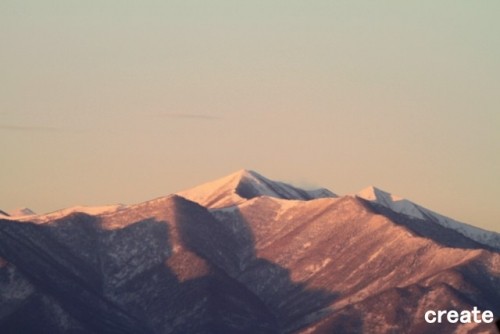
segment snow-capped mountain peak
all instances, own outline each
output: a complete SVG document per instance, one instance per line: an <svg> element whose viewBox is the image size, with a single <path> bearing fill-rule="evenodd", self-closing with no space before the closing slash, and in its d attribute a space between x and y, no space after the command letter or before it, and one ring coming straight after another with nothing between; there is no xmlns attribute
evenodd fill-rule
<svg viewBox="0 0 500 334"><path fill-rule="evenodd" d="M326 190L306 191L281 182L273 181L253 171L240 170L225 177L182 192L136 204L95 207L79 206L39 215L0 219L0 295L9 312L0 313L0 333L68 332L117 333L203 333L216 331L223 333L363 333L368 329L374 333L406 332L409 327L415 332L465 333L494 332L493 324L442 324L426 324L423 318L424 310L445 308L492 310L496 318L500 313L500 249L492 249L499 235L456 222L376 187L368 187L354 196L307 200L333 194ZM150 305L147 311L135 305Z"/></svg>
<svg viewBox="0 0 500 334"><path fill-rule="evenodd" d="M393 195L376 187L370 186L356 193L356 196L363 199L383 206L390 209L395 212L404 214L410 217L432 221L444 227L455 230L468 238L485 245L487 245L496 249L500 249L500 234L494 232L488 231L460 222L448 217L439 214L423 207L411 201L398 196Z"/></svg>
<svg viewBox="0 0 500 334"><path fill-rule="evenodd" d="M414 217L421 219L426 218L416 205L410 201L398 196L392 194L373 186L367 187L357 193L356 192L356 196L366 200L380 204L396 212L405 214L409 216Z"/></svg>
<svg viewBox="0 0 500 334"><path fill-rule="evenodd" d="M8 212L0 210L0 218L5 219L16 219L30 218L36 215L36 213L30 209L28 208L17 208L19 209L15 209Z"/></svg>
<svg viewBox="0 0 500 334"><path fill-rule="evenodd" d="M266 196L284 199L301 200L309 200L317 198L332 197L336 197L336 195L327 189L306 190L294 187L285 183L271 180L254 171L250 170L242 169L227 176L178 193L177 194L181 196L205 206L212 208L219 208L238 204L255 197Z"/></svg>
<svg viewBox="0 0 500 334"><path fill-rule="evenodd" d="M9 210L9 215L12 217L28 216L32 216L37 214L36 213L30 209L25 207L24 208L20 208L10 211Z"/></svg>
<svg viewBox="0 0 500 334"><path fill-rule="evenodd" d="M3 215L4 217L0 214L0 218L19 221L29 221L41 223L61 218L77 212L80 213L84 213L90 215L103 215L115 212L126 208L127 206L123 204L115 204L117 205L97 206L77 206L66 208L59 210L43 214L37 214L31 210L26 208L24 209L18 209L10 212L9 211L10 215Z"/></svg>
<svg viewBox="0 0 500 334"><path fill-rule="evenodd" d="M384 200L397 201L402 199L402 198L389 193L374 186L368 186L357 193L358 197L361 197L368 200Z"/></svg>

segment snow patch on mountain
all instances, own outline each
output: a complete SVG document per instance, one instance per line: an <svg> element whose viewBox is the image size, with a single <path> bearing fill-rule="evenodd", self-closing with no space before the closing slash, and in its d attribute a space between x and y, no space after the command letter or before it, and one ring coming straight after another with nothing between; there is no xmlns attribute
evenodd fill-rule
<svg viewBox="0 0 500 334"><path fill-rule="evenodd" d="M500 233L489 231L460 222L432 211L401 197L393 195L376 187L370 186L356 193L357 197L379 204L396 212L419 219L430 220L444 227L454 230L471 239L484 245L500 249Z"/></svg>

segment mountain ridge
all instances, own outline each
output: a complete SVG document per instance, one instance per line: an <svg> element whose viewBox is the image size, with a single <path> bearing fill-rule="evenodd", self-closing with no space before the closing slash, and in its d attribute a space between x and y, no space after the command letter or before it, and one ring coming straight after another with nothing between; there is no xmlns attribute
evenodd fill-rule
<svg viewBox="0 0 500 334"><path fill-rule="evenodd" d="M251 170L242 169L226 176L177 193L181 196L185 197L208 207L214 208L219 207L230 206L258 196L267 196L288 199L308 200L325 197L336 197L336 195L327 189L322 188L311 190L304 190L282 182L272 181L256 172Z"/></svg>
<svg viewBox="0 0 500 334"><path fill-rule="evenodd" d="M229 207L243 203L248 200L256 197L263 196L292 200L312 200L320 198L338 198L339 196L324 187L312 190L304 190L279 181L273 181L252 170L241 169L228 175L176 193L174 193L211 209ZM469 224L464 223L435 212L400 196L396 196L375 186L369 186L359 191L353 195L371 202L378 204L398 213L422 220L431 220L444 227L451 229L472 240L495 249L500 249L500 233L483 229ZM73 212L80 212L97 215L110 213L127 208L125 204L116 204L104 206L78 206L67 208L44 214L36 214L27 208L17 210L17 214L6 214L3 218L19 220L47 221L65 216Z"/></svg>
<svg viewBox="0 0 500 334"><path fill-rule="evenodd" d="M407 199L397 196L373 186L370 186L356 193L355 196L362 198L373 203L376 203L396 212L415 218L423 220L431 220L444 227L452 229L473 240L480 243L500 250L500 233L498 233L467 224L445 216L423 207Z"/></svg>
<svg viewBox="0 0 500 334"><path fill-rule="evenodd" d="M470 238L424 215L420 218L390 208L390 203L403 200L377 188L368 189L362 196L323 197L315 198L297 188L270 180L254 172L241 171L201 186L200 196L196 197L192 187L185 198L182 192L131 205L88 209L86 214L64 209L57 214L37 215L30 220L0 219L0 332L10 334L38 332L56 334L70 332L76 334L127 333L175 334L188 333L383 333L477 333L493 331L493 324L427 324L423 317L425 310L454 308L462 311L475 307L500 315L500 251Z"/></svg>

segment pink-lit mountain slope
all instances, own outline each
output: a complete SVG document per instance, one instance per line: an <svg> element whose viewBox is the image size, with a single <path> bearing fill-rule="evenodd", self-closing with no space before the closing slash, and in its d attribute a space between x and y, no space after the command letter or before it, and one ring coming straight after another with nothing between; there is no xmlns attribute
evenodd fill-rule
<svg viewBox="0 0 500 334"><path fill-rule="evenodd" d="M267 179L254 172L241 171L219 180L181 193L114 210L96 211L92 214L69 212L30 221L0 219L0 333L71 333L75 334L128 333L162 334L171 333L481 333L495 333L494 324L427 324L423 317L424 311L442 309L471 310L475 306L500 316L500 252L490 245L484 244L425 216L419 218L393 209L367 197L351 196L316 198L306 191Z"/></svg>
<svg viewBox="0 0 500 334"><path fill-rule="evenodd" d="M401 197L393 195L375 187L368 187L357 193L356 196L385 207L395 212L400 213L418 219L432 221L446 228L454 230L469 238L482 244L487 245L500 250L500 234L475 227L455 220L432 211Z"/></svg>
<svg viewBox="0 0 500 334"><path fill-rule="evenodd" d="M254 197L265 196L285 199L306 200L328 197L338 197L327 189L323 188L312 190L304 190L287 184L282 182L272 181L256 172L248 170L240 170L225 177L177 193L178 195L210 208L217 208L229 206L243 202Z"/></svg>

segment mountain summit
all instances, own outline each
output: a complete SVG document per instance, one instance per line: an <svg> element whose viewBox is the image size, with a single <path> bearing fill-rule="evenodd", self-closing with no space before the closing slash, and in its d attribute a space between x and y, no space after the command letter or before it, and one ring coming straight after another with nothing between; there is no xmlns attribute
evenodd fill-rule
<svg viewBox="0 0 500 334"><path fill-rule="evenodd" d="M241 203L246 200L261 196L265 196L284 199L299 200L310 200L319 198L338 197L327 189L323 188L312 190L304 190L285 183L271 180L261 175L254 171L243 169L224 177L190 189L179 192L177 194L188 199L210 208L218 208L230 206Z"/></svg>
<svg viewBox="0 0 500 334"><path fill-rule="evenodd" d="M20 208L10 211L9 214L11 217L15 217L30 216L36 215L36 213L30 209L25 207L26 208Z"/></svg>
<svg viewBox="0 0 500 334"><path fill-rule="evenodd" d="M466 237L482 244L487 245L500 250L500 234L486 230L460 222L432 211L417 204L411 201L395 195L375 187L371 186L358 192L356 196L404 215L421 220L427 220L438 224L444 227L458 232Z"/></svg>
<svg viewBox="0 0 500 334"><path fill-rule="evenodd" d="M374 187L367 188L356 195L336 197L328 190L306 191L280 182L272 181L253 171L242 170L221 179L175 194L132 205L91 208L77 207L19 220L12 217L0 217L0 333L101 334L182 334L186 333L299 334L347 333L351 334L428 333L494 333L494 323L427 323L423 315L429 310L487 310L500 317L500 249L475 238L469 227L462 233L455 222L441 220L440 216L411 202ZM500 239L497 233L484 231L491 241Z"/></svg>

